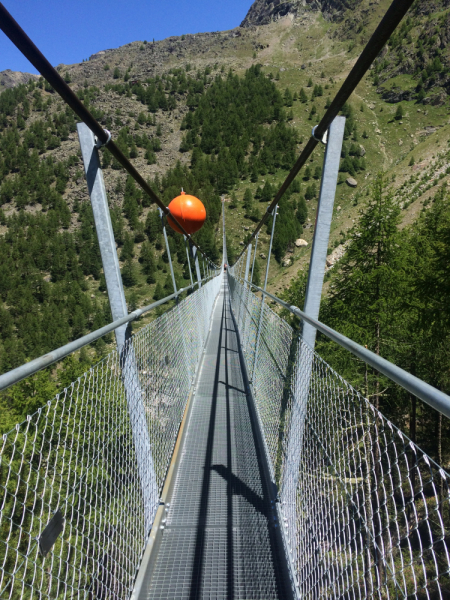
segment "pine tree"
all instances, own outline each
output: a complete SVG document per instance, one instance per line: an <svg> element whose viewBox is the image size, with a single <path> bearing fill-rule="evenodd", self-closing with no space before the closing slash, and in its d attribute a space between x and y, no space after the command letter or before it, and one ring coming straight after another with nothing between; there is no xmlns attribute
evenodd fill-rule
<svg viewBox="0 0 450 600"><path fill-rule="evenodd" d="M134 291L133 291L130 296L127 305L128 303L128 312L132 312L136 310L138 308L139 304L139 299L136 292Z"/></svg>
<svg viewBox="0 0 450 600"><path fill-rule="evenodd" d="M156 301L160 300L165 297L165 295L162 287L160 282L158 282L155 289L154 296L153 294L153 299Z"/></svg>
<svg viewBox="0 0 450 600"><path fill-rule="evenodd" d="M253 274L252 283L257 286L261 287L261 272L259 260L255 258L253 270Z"/></svg>
<svg viewBox="0 0 450 600"><path fill-rule="evenodd" d="M396 345L392 340L395 320L395 313L402 299L404 278L400 266L403 259L399 234L400 210L394 201L392 193L386 191L384 179L380 174L375 181L367 207L362 213L358 226L353 232L353 237L338 271L333 278L334 289L325 307L326 322L360 344L365 345L374 352L389 358L390 348ZM326 344L338 362L340 371L364 389L366 373L363 364L349 361L347 355ZM381 386L379 373L368 373L370 392L375 399L375 405L379 404Z"/></svg>
<svg viewBox="0 0 450 600"><path fill-rule="evenodd" d="M126 261L134 257L134 240L132 235L127 231L124 236L124 241L123 246L121 251L120 260L122 261Z"/></svg>
<svg viewBox="0 0 450 600"><path fill-rule="evenodd" d="M299 96L299 100L303 103L307 103L308 102L308 98L306 94L306 93L303 88L301 88Z"/></svg>
<svg viewBox="0 0 450 600"><path fill-rule="evenodd" d="M137 283L137 279L134 265L132 259L128 258L125 263L123 267L121 272L122 276L123 285L127 287L132 287Z"/></svg>
<svg viewBox="0 0 450 600"><path fill-rule="evenodd" d="M301 197L298 206L296 215L299 222L303 225L306 221L308 213L306 202L304 197Z"/></svg>
<svg viewBox="0 0 450 600"><path fill-rule="evenodd" d="M273 192L271 184L267 180L261 192L260 201L263 202L270 202L272 199Z"/></svg>
<svg viewBox="0 0 450 600"><path fill-rule="evenodd" d="M245 191L243 201L243 206L246 212L247 217L248 216L252 213L253 205L253 200L251 191L248 187Z"/></svg>
<svg viewBox="0 0 450 600"><path fill-rule="evenodd" d="M293 97L291 92L289 88L287 88L285 89L284 98L284 102L285 106L290 107L292 107L293 103Z"/></svg>
<svg viewBox="0 0 450 600"><path fill-rule="evenodd" d="M151 246L148 242L144 242L141 247L141 250L139 260L142 266L142 272L147 276L151 276L155 274L156 268L156 263L154 254L153 250Z"/></svg>

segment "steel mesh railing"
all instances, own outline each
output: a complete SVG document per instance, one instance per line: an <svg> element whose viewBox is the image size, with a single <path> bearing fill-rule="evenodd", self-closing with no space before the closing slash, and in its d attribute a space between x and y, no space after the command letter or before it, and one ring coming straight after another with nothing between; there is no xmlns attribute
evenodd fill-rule
<svg viewBox="0 0 450 600"><path fill-rule="evenodd" d="M122 600L130 596L157 507L193 379L207 335L213 306L223 277L216 277L176 306L142 329L128 341L121 359L116 350L2 438L0 472L1 507L0 524L0 597L9 599L32 598L113 598ZM64 529L46 556L41 553L42 536L55 513L64 517ZM138 432L130 396L142 406L148 431ZM146 492L151 502L144 502L142 466L153 473L152 488ZM137 456L145 447L138 438L143 432L149 441L151 456Z"/></svg>
<svg viewBox="0 0 450 600"><path fill-rule="evenodd" d="M368 402L315 353L288 324L265 305L261 316L261 300L237 279L232 269L229 278L231 303L237 324L272 474L278 486L285 540L301 598L450 598L450 559L448 550L450 525L449 475ZM261 319L259 343L257 331Z"/></svg>

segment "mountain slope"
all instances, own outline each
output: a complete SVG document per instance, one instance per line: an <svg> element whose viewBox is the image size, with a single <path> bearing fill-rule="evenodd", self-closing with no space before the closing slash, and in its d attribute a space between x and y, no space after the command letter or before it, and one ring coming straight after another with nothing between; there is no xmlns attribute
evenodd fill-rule
<svg viewBox="0 0 450 600"><path fill-rule="evenodd" d="M257 166L251 171L231 166L234 173L224 188L222 173L220 186L211 163L235 152L239 144L221 138L208 150L203 126L188 123L208 97L218 78L236 77L242 82L247 69L260 63L262 73L278 90L283 100L281 121L296 137L292 160L298 154L390 2L348 1L301 2L284 4L289 13L282 17L280 4L255 1L244 26L229 31L172 37L160 42L133 42L120 48L102 51L79 64L58 66L60 72L129 155L136 167L149 179L167 203L188 180L211 207L212 216L220 193L226 195L229 246L237 253L271 196L287 174L287 165L274 157L252 160L255 137L245 151L243 161ZM16 279L2 285L0 325L4 345L2 371L109 319L101 270L73 118L50 87L39 81L6 90L0 96L0 248ZM404 224L414 220L432 192L430 182L447 182L448 97L447 1L420 2L351 98L345 111L349 124L344 147L330 246L339 257L378 170L385 170L401 205ZM149 303L155 295L170 293L170 278L154 210L103 150L104 176L113 212L121 262L127 282L126 293L130 305ZM293 231L278 242L277 259L271 261L269 288L279 293L308 263L324 148L319 147L301 175L285 210L302 214L302 237L309 245L297 247L292 242ZM37 307L33 329L39 331L58 305L60 334L50 339L37 335L27 342L29 306ZM202 233L202 242L215 253L220 252L218 221L213 219ZM179 282L188 280L183 252L175 236L171 242ZM193 164L200 155L211 181L200 183ZM269 233L264 229L259 238L258 255L267 256ZM252 212L244 206L244 194L251 197ZM350 174L358 185L352 189L345 182ZM307 215L299 207L304 196ZM400 103L403 117L395 118ZM265 136L270 124L261 125ZM30 233L40 231L38 241ZM40 264L35 256L47 257ZM67 327L62 324L67 310ZM417 183L426 174L427 182Z"/></svg>

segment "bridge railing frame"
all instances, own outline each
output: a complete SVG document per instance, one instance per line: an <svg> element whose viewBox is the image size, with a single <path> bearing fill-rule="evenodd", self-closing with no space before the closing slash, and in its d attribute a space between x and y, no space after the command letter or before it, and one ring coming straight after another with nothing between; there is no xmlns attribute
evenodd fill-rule
<svg viewBox="0 0 450 600"><path fill-rule="evenodd" d="M250 386L273 482L277 486L281 515L280 525L296 579L298 598L323 598L342 597L363 598L442 597L450 588L450 559L447 543L450 520L450 475L387 419L365 398L328 365L287 322L267 305L260 337L260 350ZM401 385L406 379L407 388L435 407L450 406L450 398L365 349L266 291L266 298L271 299ZM247 369L253 364L263 289L242 278L235 277L233 267L228 273L231 305L237 324ZM304 364L311 366L305 374Z"/></svg>

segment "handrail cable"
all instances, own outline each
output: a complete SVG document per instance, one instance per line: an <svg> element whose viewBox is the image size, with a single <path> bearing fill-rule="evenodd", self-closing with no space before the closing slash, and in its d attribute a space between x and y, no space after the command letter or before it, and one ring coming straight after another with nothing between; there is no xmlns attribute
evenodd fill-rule
<svg viewBox="0 0 450 600"><path fill-rule="evenodd" d="M378 371L450 419L450 397L446 394L409 373L387 360L369 350L317 320L309 316L297 307L289 304L276 296L244 279L241 281L248 284L258 291L263 293L284 308L305 322L310 324L327 337L352 353L358 358Z"/></svg>
<svg viewBox="0 0 450 600"><path fill-rule="evenodd" d="M9 387L62 359L85 346L112 332L121 326L131 322L139 318L144 314L173 299L177 298L183 293L197 286L198 282L195 283L179 290L175 293L142 308L138 309L119 319L101 328L48 353L16 368L4 374L0 375L0 391L4 390ZM203 285L215 277L213 275L200 281Z"/></svg>
<svg viewBox="0 0 450 600"><path fill-rule="evenodd" d="M237 258L234 264L240 259L249 243L254 239L277 205L282 197L310 156L319 142L324 137L332 122L338 114L390 37L415 0L394 0L364 49L320 122L313 130L313 134L294 165L258 224L248 240L246 245Z"/></svg>
<svg viewBox="0 0 450 600"><path fill-rule="evenodd" d="M167 218L174 221L186 236L206 259L217 267L171 213L162 201L123 153L111 138L111 133L102 127L69 86L14 19L0 1L0 28L5 34L33 65L77 115L91 130L101 143L106 146L111 153L151 199L155 203L159 206Z"/></svg>

